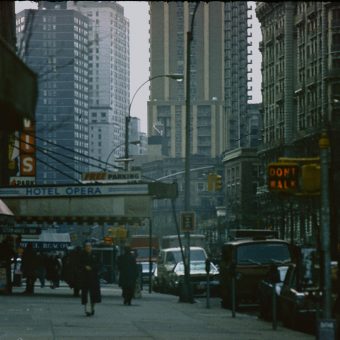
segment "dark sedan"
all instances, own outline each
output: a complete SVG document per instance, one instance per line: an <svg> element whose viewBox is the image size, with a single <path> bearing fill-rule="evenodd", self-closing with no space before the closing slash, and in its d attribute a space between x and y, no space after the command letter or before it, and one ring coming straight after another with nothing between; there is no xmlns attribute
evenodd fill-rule
<svg viewBox="0 0 340 340"><path fill-rule="evenodd" d="M279 296L280 302L281 316L283 324L294 329L298 327L304 327L308 325L315 325L317 314L320 310L321 296L320 288L318 282L311 282L307 284L301 284L298 273L298 267L295 265L290 265L282 287L280 297Z"/></svg>

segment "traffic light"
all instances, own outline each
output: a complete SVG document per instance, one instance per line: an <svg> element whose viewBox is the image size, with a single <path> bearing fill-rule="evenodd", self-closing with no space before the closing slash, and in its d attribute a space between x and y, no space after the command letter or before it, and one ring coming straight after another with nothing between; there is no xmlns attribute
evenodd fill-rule
<svg viewBox="0 0 340 340"><path fill-rule="evenodd" d="M212 173L209 173L208 176L208 191L215 191L215 180L216 174Z"/></svg>
<svg viewBox="0 0 340 340"><path fill-rule="evenodd" d="M219 191L222 190L222 176L218 175L216 175L215 178L215 191Z"/></svg>
<svg viewBox="0 0 340 340"><path fill-rule="evenodd" d="M302 193L310 194L315 193L319 193L320 191L321 182L320 177L320 164L319 164L313 163L315 164L306 164L301 166L301 177L300 188Z"/></svg>

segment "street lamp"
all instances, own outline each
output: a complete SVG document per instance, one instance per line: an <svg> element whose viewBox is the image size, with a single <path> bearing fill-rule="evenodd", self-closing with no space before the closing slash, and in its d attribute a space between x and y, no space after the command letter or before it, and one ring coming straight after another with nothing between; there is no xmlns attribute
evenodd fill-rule
<svg viewBox="0 0 340 340"><path fill-rule="evenodd" d="M105 171L107 170L108 164L109 159L114 152L120 147L126 143L124 142L120 144L112 149L107 158L105 166ZM127 143L129 144L136 145L140 144L140 140L136 140L138 141L134 141Z"/></svg>
<svg viewBox="0 0 340 340"><path fill-rule="evenodd" d="M129 125L131 118L131 107L133 102L136 95L139 91L146 83L150 82L155 79L158 78L164 77L172 79L179 81L183 80L183 75L174 73L172 74L163 74L154 76L148 79L138 87L133 96L129 105L128 111L128 115L125 118L125 155L124 159L125 165L125 171L128 171L129 153L128 147L129 143Z"/></svg>
<svg viewBox="0 0 340 340"><path fill-rule="evenodd" d="M190 84L191 62L191 43L193 39L194 18L200 2L196 2L191 19L190 31L187 32L187 50L186 57L187 61L186 66L186 114L185 145L185 177L184 204L186 212L190 211ZM181 297L181 301L193 303L193 297L191 289L190 278L190 231L185 232L186 246L185 256L186 260L184 264L185 276L185 287L183 293Z"/></svg>

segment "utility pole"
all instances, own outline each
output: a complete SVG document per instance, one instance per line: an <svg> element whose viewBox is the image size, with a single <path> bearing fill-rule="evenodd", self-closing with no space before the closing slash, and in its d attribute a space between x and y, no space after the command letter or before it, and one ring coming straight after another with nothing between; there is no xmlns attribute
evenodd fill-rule
<svg viewBox="0 0 340 340"><path fill-rule="evenodd" d="M185 182L184 201L185 211L188 212L190 211L190 164L191 134L190 136L191 124L191 113L190 115L191 107L190 97L191 95L191 84L190 80L191 70L191 43L193 39L193 30L194 20L197 9L199 5L197 1L191 18L190 30L187 33L186 70L186 114L185 145ZM184 291L182 295L180 300L183 302L188 302L193 303L193 298L191 289L190 278L190 232L186 230L185 235L185 261L184 265L185 275L185 284ZM190 9L190 1L188 5Z"/></svg>
<svg viewBox="0 0 340 340"><path fill-rule="evenodd" d="M323 293L324 301L323 316L326 320L331 318L332 304L331 274L331 265L330 242L330 220L329 197L329 164L328 160L329 156L329 141L327 133L324 130L319 141L320 153L321 177L321 210L322 250L323 255L324 295Z"/></svg>

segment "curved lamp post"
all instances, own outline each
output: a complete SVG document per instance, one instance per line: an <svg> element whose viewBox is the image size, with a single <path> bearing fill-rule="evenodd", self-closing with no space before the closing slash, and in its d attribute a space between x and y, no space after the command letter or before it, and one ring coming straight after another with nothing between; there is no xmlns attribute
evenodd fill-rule
<svg viewBox="0 0 340 340"><path fill-rule="evenodd" d="M108 156L106 160L105 168L105 172L107 170L108 166L108 162L111 156L117 149L125 144L125 142L122 143L112 149ZM135 141L132 141L127 144L136 145L140 144L140 141L139 140Z"/></svg>
<svg viewBox="0 0 340 340"><path fill-rule="evenodd" d="M157 78L161 78L164 77L172 79L179 81L183 80L183 75L174 73L172 74L163 74L154 76L148 79L143 83L139 86L132 97L128 110L128 114L125 119L125 155L124 159L125 163L125 171L128 171L129 153L128 147L129 143L129 125L131 118L131 114L130 116L131 111L131 107L133 102L136 95L143 86L149 82Z"/></svg>

